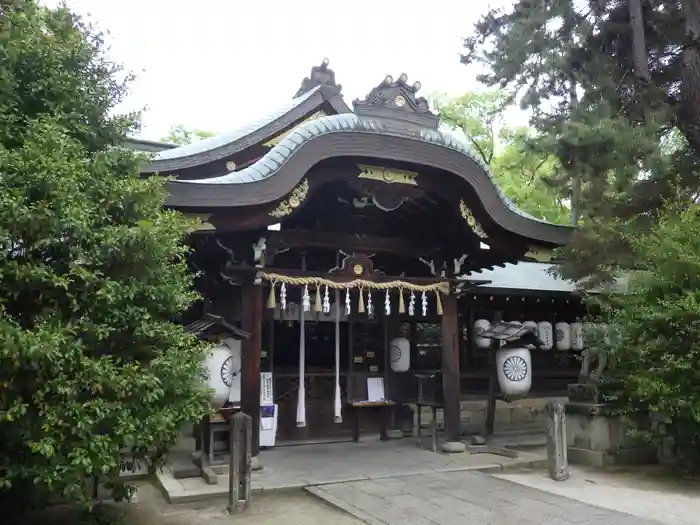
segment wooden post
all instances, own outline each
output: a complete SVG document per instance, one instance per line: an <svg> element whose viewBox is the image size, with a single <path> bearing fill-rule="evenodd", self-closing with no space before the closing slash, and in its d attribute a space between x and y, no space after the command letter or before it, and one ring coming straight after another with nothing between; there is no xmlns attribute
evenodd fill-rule
<svg viewBox="0 0 700 525"><path fill-rule="evenodd" d="M442 295L443 313L441 321L442 343L442 372L444 407L445 444L442 451L449 452L463 452L465 448L461 441L460 373L459 368L458 319L457 298L454 294Z"/></svg>
<svg viewBox="0 0 700 525"><path fill-rule="evenodd" d="M570 470L568 466L566 429L565 420L565 409L564 405L557 401L552 401L546 404L546 409L548 421L547 438L547 464L550 477L556 481L564 481L570 478Z"/></svg>
<svg viewBox="0 0 700 525"><path fill-rule="evenodd" d="M496 400L498 385L498 376L495 351L500 347L500 341L493 341L488 350L488 358L489 381L488 390L487 409L485 427L485 437L493 436L495 424ZM492 324L501 322L503 318L503 314L499 311L494 313Z"/></svg>
<svg viewBox="0 0 700 525"><path fill-rule="evenodd" d="M262 333L263 298L262 287L251 282L243 286L242 293L242 328L251 334L250 338L243 342L242 363L241 407L242 411L251 417L252 427L252 455L257 456L259 452L260 412L260 385Z"/></svg>

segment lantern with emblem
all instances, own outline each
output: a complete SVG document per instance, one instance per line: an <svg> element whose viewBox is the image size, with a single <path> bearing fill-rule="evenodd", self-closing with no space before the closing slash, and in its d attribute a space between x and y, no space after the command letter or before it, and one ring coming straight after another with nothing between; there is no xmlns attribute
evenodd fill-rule
<svg viewBox="0 0 700 525"><path fill-rule="evenodd" d="M532 364L530 348L541 343L534 334L532 326L526 326L518 322L500 322L494 324L487 330L482 333L481 337L490 340L498 340L502 344L496 352L496 362L499 385L503 398L509 402L526 396L532 387Z"/></svg>

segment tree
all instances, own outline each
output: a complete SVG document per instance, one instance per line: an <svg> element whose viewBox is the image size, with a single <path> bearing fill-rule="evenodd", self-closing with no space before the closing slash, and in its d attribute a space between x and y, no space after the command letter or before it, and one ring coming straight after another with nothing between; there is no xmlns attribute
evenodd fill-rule
<svg viewBox="0 0 700 525"><path fill-rule="evenodd" d="M196 300L185 259L188 249L183 243L191 223L175 211L164 211L165 185L159 178L139 179L138 168L144 157L119 145L134 123L134 116L113 116L110 112L126 93L128 79L105 57L102 38L66 8L48 9L31 0L23 0L4 5L0 22L0 94L0 310L0 508L22 510L55 498L88 504L86 486L97 475L119 489L118 476L122 450L163 454L177 439L181 426L206 414L208 393L203 378L204 348L173 321Z"/></svg>
<svg viewBox="0 0 700 525"><path fill-rule="evenodd" d="M612 293L603 295L597 302L601 309L601 320L615 328L615 336L608 339L608 350L612 372L603 386L618 412L635 423L637 434L660 447L667 438L672 439L679 465L696 472L700 467L700 393L697 387L700 377L697 364L700 359L700 237L700 206L687 204L684 200L672 202L663 208L658 221L648 232L627 239L640 264L623 295Z"/></svg>
<svg viewBox="0 0 700 525"><path fill-rule="evenodd" d="M434 102L443 124L463 132L475 151L490 168L497 184L522 210L534 216L557 223L567 223L570 219L570 210L564 202L565 195L546 181L559 171L558 161L554 156L533 150L529 145L532 138L532 132L529 128L510 129L503 124L503 114L508 103L507 96L503 91L491 90L479 92L469 92L459 97L451 98L444 95L436 95Z"/></svg>
<svg viewBox="0 0 700 525"><path fill-rule="evenodd" d="M462 61L484 63L488 72L479 78L488 86L500 86L532 113L531 123L538 134L533 147L556 156L562 168L556 183L571 192L573 207L581 224L565 254L564 276L574 278L592 275L591 286L609 280L618 265L630 266L632 250L621 231L644 231L652 226L664 199L680 191L690 200L696 191L700 162L700 48L694 35L700 35L700 9L695 2L647 0L640 3L611 1L573 2L563 0L531 1L519 0L509 9L491 11L476 24L474 35L465 41L466 51ZM683 137L682 147L669 152L661 146L678 131Z"/></svg>
<svg viewBox="0 0 700 525"><path fill-rule="evenodd" d="M185 145L217 135L212 132L195 129L191 130L180 124L181 125L173 125L166 136L162 138L162 141L172 144Z"/></svg>

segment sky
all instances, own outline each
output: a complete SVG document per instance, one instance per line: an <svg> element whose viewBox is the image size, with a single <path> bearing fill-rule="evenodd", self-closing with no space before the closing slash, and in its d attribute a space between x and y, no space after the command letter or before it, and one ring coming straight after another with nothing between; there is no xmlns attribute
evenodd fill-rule
<svg viewBox="0 0 700 525"><path fill-rule="evenodd" d="M475 77L479 70L459 64L463 38L470 35L474 23L489 7L511 4L512 0L433 0L429 2L386 0L323 1L311 0L253 2L238 0L66 0L72 10L89 17L92 23L108 34L109 57L137 75L129 96L119 109L125 111L144 110L140 138L161 140L173 124L215 132L231 130L289 101L313 66L328 58L347 102L363 97L389 73L395 77L406 72L410 83L421 81L423 97L439 91L456 95L479 87ZM516 110L505 118L510 122L522 124L523 116ZM60 0L44 0L46 5L56 5Z"/></svg>

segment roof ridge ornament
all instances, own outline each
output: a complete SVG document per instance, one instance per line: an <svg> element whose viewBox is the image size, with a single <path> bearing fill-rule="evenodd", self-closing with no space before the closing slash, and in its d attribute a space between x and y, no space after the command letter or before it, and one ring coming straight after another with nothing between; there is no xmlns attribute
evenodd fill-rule
<svg viewBox="0 0 700 525"><path fill-rule="evenodd" d="M357 116L370 116L385 119L397 120L427 128L437 129L439 124L439 117L430 110L429 104L426 98L415 96L421 88L421 83L417 81L410 85L408 83L408 77L406 73L402 73L396 81L390 74L362 100L357 99L352 103Z"/></svg>
<svg viewBox="0 0 700 525"><path fill-rule="evenodd" d="M329 58L324 58L320 66L315 66L311 68L310 76L303 79L300 87L294 96L295 99L319 86L325 85L337 88L338 92L342 91L342 86L336 83L335 78L335 74L333 70L329 68Z"/></svg>

